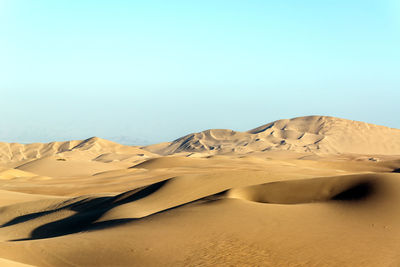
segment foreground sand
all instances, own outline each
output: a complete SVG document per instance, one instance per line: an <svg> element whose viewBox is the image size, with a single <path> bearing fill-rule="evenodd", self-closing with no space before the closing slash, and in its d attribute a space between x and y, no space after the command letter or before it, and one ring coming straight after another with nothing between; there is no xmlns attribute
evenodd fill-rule
<svg viewBox="0 0 400 267"><path fill-rule="evenodd" d="M244 145L241 138L230 139L219 131L212 133L191 137L182 145L182 140L143 148L123 146L98 138L60 143L24 145L3 143L3 154L0 169L0 266L278 266L400 266L400 172L400 158L391 144L385 143L386 149L377 148L383 140L397 140L397 129L375 127L368 141L373 152L381 149L380 153L349 153L351 149L368 151L368 143L364 148L358 143L346 146L346 151L321 151L313 143L302 152L301 145L291 145L292 149L259 149L256 144L250 144L251 148L232 152L231 147ZM301 136L292 137L294 129L280 130L289 132L275 145L296 144ZM340 148L340 141L331 141L326 133L324 139L327 145L321 149ZM295 125L298 132L317 118L307 118ZM259 129L245 134L249 140L260 138ZM374 135L382 136L382 140L372 140ZM356 126L358 136L366 136L359 132L361 126ZM322 135L321 130L315 130L315 135Z"/></svg>

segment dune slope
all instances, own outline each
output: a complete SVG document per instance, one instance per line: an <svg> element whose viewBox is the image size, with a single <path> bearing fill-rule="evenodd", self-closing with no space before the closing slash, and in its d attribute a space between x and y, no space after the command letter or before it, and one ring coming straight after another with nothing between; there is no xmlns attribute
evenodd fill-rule
<svg viewBox="0 0 400 267"><path fill-rule="evenodd" d="M167 180L112 196L92 196L63 199L46 199L3 207L0 211L3 215L1 219L0 237L4 240L0 245L0 256L16 261L41 266L94 266L126 265L133 266L153 265L176 266L199 265L211 266L222 264L288 266L296 265L325 266L336 264L347 266L361 265L366 266L380 266L398 263L398 253L400 237L400 217L396 211L400 201L397 193L400 188L400 174L363 174L359 175L340 176L293 180L230 188L229 183L222 186L209 180L208 185L189 194L194 187L204 183L205 179L184 177ZM96 252L100 247L105 253Z"/></svg>
<svg viewBox="0 0 400 267"><path fill-rule="evenodd" d="M180 138L172 142L144 147L146 150L165 155L183 152L208 152L213 154L224 153L251 153L256 151L287 150L301 152L310 152L330 154L335 153L373 154L392 155L400 155L400 130L377 125L331 117L321 116L309 116L275 121L246 132L239 132L231 130L217 129L207 130L202 132L190 134Z"/></svg>
<svg viewBox="0 0 400 267"><path fill-rule="evenodd" d="M58 142L46 144L0 144L0 266L7 266L400 266L400 193L400 145L399 130L363 123L329 117L311 116L273 122L246 132L237 132L230 130L210 130L185 136L172 142L143 147L124 146L99 138L92 138L82 141Z"/></svg>

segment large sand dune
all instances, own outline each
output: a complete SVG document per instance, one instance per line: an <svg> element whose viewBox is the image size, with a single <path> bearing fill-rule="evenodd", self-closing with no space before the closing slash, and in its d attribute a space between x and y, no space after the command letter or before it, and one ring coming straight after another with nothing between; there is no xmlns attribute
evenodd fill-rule
<svg viewBox="0 0 400 267"><path fill-rule="evenodd" d="M98 138L92 138L82 141L57 142L46 144L0 144L0 266L400 266L400 260L400 170L400 130L337 118L312 116L276 121L246 132L237 132L229 130L210 130L185 136L172 142L143 147L125 146Z"/></svg>
<svg viewBox="0 0 400 267"><path fill-rule="evenodd" d="M282 150L287 150L301 152L332 153L384 154L385 155L400 154L400 130L361 122L353 121L331 117L317 116L310 116L291 119L281 120L267 124L246 132L239 132L231 130L218 129L208 130L198 133L189 134L170 143L145 147L145 149L164 155L173 154L179 152L194 152L227 153L231 152L236 153L251 153L257 151Z"/></svg>

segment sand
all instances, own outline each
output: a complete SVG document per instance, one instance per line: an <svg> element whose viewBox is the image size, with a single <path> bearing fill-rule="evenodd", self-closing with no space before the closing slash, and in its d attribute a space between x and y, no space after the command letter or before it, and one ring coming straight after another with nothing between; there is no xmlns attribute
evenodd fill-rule
<svg viewBox="0 0 400 267"><path fill-rule="evenodd" d="M122 145L96 137L81 141L56 142L45 144L16 144L0 143L0 266L400 266L400 260L400 144L400 130L381 126L330 117L311 116L273 122L246 132L227 130L210 130L185 136L174 141L143 147Z"/></svg>

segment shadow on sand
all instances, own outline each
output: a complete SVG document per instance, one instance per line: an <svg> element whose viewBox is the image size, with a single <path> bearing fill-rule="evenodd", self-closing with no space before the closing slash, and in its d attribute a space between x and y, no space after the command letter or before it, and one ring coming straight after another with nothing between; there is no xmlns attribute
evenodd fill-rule
<svg viewBox="0 0 400 267"><path fill-rule="evenodd" d="M7 227L21 223L66 209L76 211L77 213L69 217L40 226L33 230L29 238L12 240L9 241L20 241L27 240L42 239L61 236L85 231L102 229L119 225L136 220L138 219L131 218L111 220L102 222L94 222L97 220L108 211L118 206L144 198L159 190L169 180L165 180L154 184L136 189L111 197L102 197L91 199L89 198L78 201L56 209L19 216L0 226L1 227Z"/></svg>

